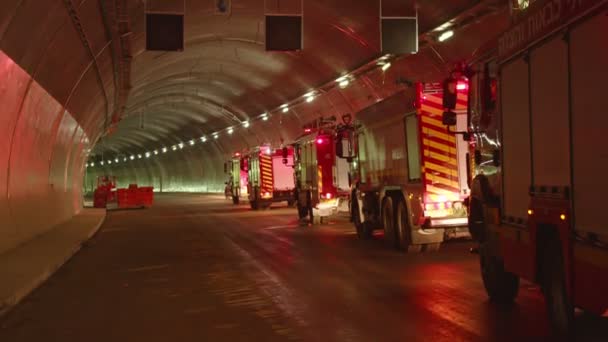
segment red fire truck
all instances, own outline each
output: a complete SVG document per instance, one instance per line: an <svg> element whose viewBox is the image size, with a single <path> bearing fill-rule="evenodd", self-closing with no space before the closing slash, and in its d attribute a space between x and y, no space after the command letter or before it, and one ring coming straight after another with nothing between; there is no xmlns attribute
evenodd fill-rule
<svg viewBox="0 0 608 342"><path fill-rule="evenodd" d="M603 210L604 194L608 193L608 183L602 175L608 174L608 156L606 152L605 133L608 117L603 99L608 77L608 44L605 35L608 30L608 1L574 1L538 0L513 22L513 26L499 39L497 52L492 59L472 67L481 70L472 80L471 105L472 133L475 143L474 174L470 202L470 231L480 243L481 275L489 297L496 302L511 302L517 296L520 278L539 284L545 297L550 321L556 332L566 335L572 332L575 306L595 314L602 314L608 307L608 228ZM498 83L498 92L493 91Z"/></svg>
<svg viewBox="0 0 608 342"><path fill-rule="evenodd" d="M305 126L303 135L297 139L294 145L295 152L294 169L296 184L296 193L298 213L300 220L308 217L311 223L318 223L325 217L333 215L342 210L348 213L348 206L350 191L350 173L354 155L353 135L354 129L350 123L351 115L344 115L342 124L336 125L336 118L321 119Z"/></svg>
<svg viewBox="0 0 608 342"><path fill-rule="evenodd" d="M293 148L285 147L281 149L274 149L269 146L262 146L252 150L241 162L244 163L248 172L247 184L249 201L252 209L267 208L273 203L286 201L290 207L295 203L294 191L293 162Z"/></svg>
<svg viewBox="0 0 608 342"><path fill-rule="evenodd" d="M442 98L443 84L419 84L357 113L357 122L362 125L357 134L357 163L358 181L353 191L351 213L359 237L365 239L371 237L373 229L383 229L385 242L391 247L412 251L437 250L445 238L468 236L466 208L463 203L469 191L466 179L468 142L458 138L442 124ZM469 84L463 81L456 85L458 95L456 108L458 125L466 128L467 89Z"/></svg>

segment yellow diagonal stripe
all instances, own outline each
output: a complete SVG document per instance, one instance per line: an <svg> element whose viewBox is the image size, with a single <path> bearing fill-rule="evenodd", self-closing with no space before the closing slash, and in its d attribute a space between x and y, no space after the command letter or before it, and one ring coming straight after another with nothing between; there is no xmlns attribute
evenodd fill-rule
<svg viewBox="0 0 608 342"><path fill-rule="evenodd" d="M444 144L439 143L428 139L423 139L423 143L425 146L429 146L447 153L451 153L455 155L456 153L456 149Z"/></svg>
<svg viewBox="0 0 608 342"><path fill-rule="evenodd" d="M425 168L426 168L440 172L445 174L448 175L456 177L458 176L458 174L457 170L456 170L442 166L426 161L425 162Z"/></svg>
<svg viewBox="0 0 608 342"><path fill-rule="evenodd" d="M443 111L440 109L435 108L430 106L424 106L423 104L422 108L422 112L427 112L433 115L441 117L443 115ZM423 117L424 119L424 116Z"/></svg>
<svg viewBox="0 0 608 342"><path fill-rule="evenodd" d="M425 156L433 158L453 165L456 166L458 165L457 160L448 156L431 151L427 150L424 150L424 154Z"/></svg>
<svg viewBox="0 0 608 342"><path fill-rule="evenodd" d="M455 181L439 176L428 173L427 175L427 179L434 183L438 183L456 188L459 188L459 183Z"/></svg>
<svg viewBox="0 0 608 342"><path fill-rule="evenodd" d="M434 194L447 196L449 200L456 200L457 198L457 194L455 191L451 191L439 188L431 185L427 185L427 191Z"/></svg>
<svg viewBox="0 0 608 342"><path fill-rule="evenodd" d="M442 133L438 131L428 128L423 128L423 133L431 137L436 137L443 140L447 141L451 143L455 143L456 142L455 137L449 135L445 133Z"/></svg>
<svg viewBox="0 0 608 342"><path fill-rule="evenodd" d="M421 116L421 118L422 122L430 125L435 126L439 128L445 129L445 127L441 121L436 119L431 118L427 116Z"/></svg>

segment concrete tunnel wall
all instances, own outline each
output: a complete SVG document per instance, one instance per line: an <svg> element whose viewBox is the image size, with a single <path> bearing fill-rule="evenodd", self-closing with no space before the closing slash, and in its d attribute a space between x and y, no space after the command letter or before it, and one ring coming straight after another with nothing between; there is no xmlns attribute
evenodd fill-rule
<svg viewBox="0 0 608 342"><path fill-rule="evenodd" d="M98 3L93 1L80 2L77 10L82 20L81 24L87 35L90 51L84 45L79 31L70 18L63 1L1 0L0 6L0 254L71 218L82 206L82 187L86 154L102 131L105 116L114 106L114 83L110 49ZM95 55L98 63L92 62Z"/></svg>

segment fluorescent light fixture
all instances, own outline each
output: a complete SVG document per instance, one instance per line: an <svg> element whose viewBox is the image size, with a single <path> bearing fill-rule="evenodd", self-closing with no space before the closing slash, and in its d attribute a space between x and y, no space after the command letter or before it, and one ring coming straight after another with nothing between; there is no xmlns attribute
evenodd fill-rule
<svg viewBox="0 0 608 342"><path fill-rule="evenodd" d="M184 145L183 143L179 143L178 145L180 149L183 149Z"/></svg>
<svg viewBox="0 0 608 342"><path fill-rule="evenodd" d="M158 150L155 150L153 151L154 155L158 155L159 154Z"/></svg>
<svg viewBox="0 0 608 342"><path fill-rule="evenodd" d="M279 107L281 108L287 108L288 106L288 104L284 104Z"/></svg>
<svg viewBox="0 0 608 342"><path fill-rule="evenodd" d="M389 62L387 63L385 63L382 67L382 71L384 72L388 70L391 66L391 63Z"/></svg>
<svg viewBox="0 0 608 342"><path fill-rule="evenodd" d="M104 161L102 161L99 163L103 166L104 165Z"/></svg>
<svg viewBox="0 0 608 342"><path fill-rule="evenodd" d="M444 32L438 37L438 39L441 43L442 42L447 40L454 36L454 32L453 30L449 30Z"/></svg>
<svg viewBox="0 0 608 342"><path fill-rule="evenodd" d="M245 121L244 123L243 121L243 126L246 128L248 128L250 125L249 121Z"/></svg>
<svg viewBox="0 0 608 342"><path fill-rule="evenodd" d="M206 142L207 140L208 139L204 136L200 138L201 142Z"/></svg>
<svg viewBox="0 0 608 342"><path fill-rule="evenodd" d="M266 113L261 114L260 116L263 121L267 121L268 119L268 114Z"/></svg>
<svg viewBox="0 0 608 342"><path fill-rule="evenodd" d="M443 31L452 26L452 22L450 21L448 21L436 28L434 31L440 32Z"/></svg>
<svg viewBox="0 0 608 342"><path fill-rule="evenodd" d="M337 83L341 83L349 78L346 77L348 76L347 75L339 77L336 81Z"/></svg>
<svg viewBox="0 0 608 342"><path fill-rule="evenodd" d="M108 160L108 164L112 164L112 161L110 160Z"/></svg>
<svg viewBox="0 0 608 342"><path fill-rule="evenodd" d="M150 152L146 152L145 155L146 158L149 158L151 154Z"/></svg>
<svg viewBox="0 0 608 342"><path fill-rule="evenodd" d="M119 159L117 157L115 160L115 163L119 163Z"/></svg>
<svg viewBox="0 0 608 342"><path fill-rule="evenodd" d="M289 111L289 107L284 107L282 111L283 113L287 113Z"/></svg>
<svg viewBox="0 0 608 342"><path fill-rule="evenodd" d="M235 130L231 127L229 127L227 132L228 134L232 134L234 131Z"/></svg>
<svg viewBox="0 0 608 342"><path fill-rule="evenodd" d="M176 151L177 149L177 145L173 145L172 148L173 151Z"/></svg>
<svg viewBox="0 0 608 342"><path fill-rule="evenodd" d="M128 158L126 157L124 157L123 160L123 162L127 162Z"/></svg>
<svg viewBox="0 0 608 342"><path fill-rule="evenodd" d="M130 157L131 160L134 160L135 158L134 154L133 156L132 154Z"/></svg>
<svg viewBox="0 0 608 342"><path fill-rule="evenodd" d="M306 98L306 102L309 103L313 102L314 100L314 95L310 95L312 96L307 96Z"/></svg>
<svg viewBox="0 0 608 342"><path fill-rule="evenodd" d="M166 153L167 152L167 148L165 147L162 148L162 153Z"/></svg>
<svg viewBox="0 0 608 342"><path fill-rule="evenodd" d="M350 81L347 79L345 79L340 82L339 83L340 88L345 88L349 85Z"/></svg>
<svg viewBox="0 0 608 342"><path fill-rule="evenodd" d="M213 135L214 139L218 139L219 135L218 133L214 133Z"/></svg>
<svg viewBox="0 0 608 342"><path fill-rule="evenodd" d="M91 167L94 167L96 165L93 163L91 163Z"/></svg>
<svg viewBox="0 0 608 342"><path fill-rule="evenodd" d="M143 157L141 156L143 155L139 154L137 155L138 159L141 159Z"/></svg>
<svg viewBox="0 0 608 342"><path fill-rule="evenodd" d="M196 145L195 144L195 140L192 140L189 142L190 146Z"/></svg>

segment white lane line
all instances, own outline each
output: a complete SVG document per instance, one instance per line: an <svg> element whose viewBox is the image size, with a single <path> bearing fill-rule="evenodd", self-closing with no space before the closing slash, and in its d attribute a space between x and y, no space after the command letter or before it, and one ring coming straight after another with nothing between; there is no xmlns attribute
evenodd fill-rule
<svg viewBox="0 0 608 342"><path fill-rule="evenodd" d="M287 228L295 228L300 227L297 225L279 225L275 226L271 226L263 228L266 230L284 229Z"/></svg>
<svg viewBox="0 0 608 342"><path fill-rule="evenodd" d="M146 266L137 268L133 268L125 270L125 272L142 272L155 270L164 269L169 267L169 264L161 264L163 265L158 265Z"/></svg>

